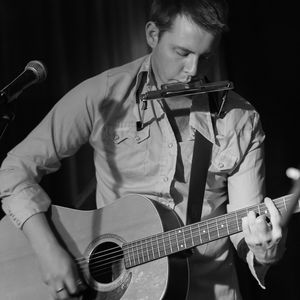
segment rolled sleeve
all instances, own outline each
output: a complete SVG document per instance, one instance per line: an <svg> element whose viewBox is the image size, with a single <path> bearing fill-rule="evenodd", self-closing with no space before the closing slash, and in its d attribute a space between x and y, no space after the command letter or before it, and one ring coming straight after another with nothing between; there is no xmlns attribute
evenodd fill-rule
<svg viewBox="0 0 300 300"><path fill-rule="evenodd" d="M250 270L252 274L257 281L261 288L266 289L265 284L265 278L266 274L270 267L270 265L257 265L255 262L255 260L254 255L252 251L249 251L246 257L246 260L248 264Z"/></svg>
<svg viewBox="0 0 300 300"><path fill-rule="evenodd" d="M4 197L2 200L2 207L4 211L18 228L22 228L25 221L35 214L47 211L51 202L50 199L43 189L37 184L27 187L23 189L17 193L9 196Z"/></svg>
<svg viewBox="0 0 300 300"><path fill-rule="evenodd" d="M227 206L227 211L230 212L261 203L265 195L265 175L264 152L264 140L265 136L261 126L258 113L256 113L252 119L251 126L244 126L244 136L249 137L249 142L245 139L243 147L246 150L240 163L228 178L228 187L229 203ZM264 267L256 268L253 254L251 251L247 251L243 258L247 263L252 274L262 288L264 288L264 279L268 268ZM244 236L242 232L231 236L230 238L237 251L239 244L242 240Z"/></svg>
<svg viewBox="0 0 300 300"><path fill-rule="evenodd" d="M4 211L11 219L17 227L22 228L25 221L33 215L47 210L51 202L49 197L39 184L45 175L56 172L61 166L61 160L74 154L89 139L92 127L92 117L99 103L103 97L103 93L98 92L99 82L102 87L106 81L101 77L93 77L90 81L84 82L65 95L51 110L40 123L24 140L13 148L7 155L1 166L0 173L0 198L2 198L2 206ZM87 93L92 86L91 94Z"/></svg>

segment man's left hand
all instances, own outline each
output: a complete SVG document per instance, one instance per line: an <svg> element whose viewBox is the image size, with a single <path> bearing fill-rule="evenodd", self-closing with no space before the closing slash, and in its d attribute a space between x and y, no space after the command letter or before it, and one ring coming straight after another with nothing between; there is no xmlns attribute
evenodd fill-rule
<svg viewBox="0 0 300 300"><path fill-rule="evenodd" d="M245 241L250 249L253 253L257 262L264 265L268 264L272 264L276 262L283 256L285 249L285 245L286 233L283 229L281 225L281 216L279 212L274 204L270 198L265 198L265 204L270 214L270 219L268 223L266 216L260 216L256 217L255 211L250 211L246 217L242 219L242 224L243 230L245 237Z"/></svg>

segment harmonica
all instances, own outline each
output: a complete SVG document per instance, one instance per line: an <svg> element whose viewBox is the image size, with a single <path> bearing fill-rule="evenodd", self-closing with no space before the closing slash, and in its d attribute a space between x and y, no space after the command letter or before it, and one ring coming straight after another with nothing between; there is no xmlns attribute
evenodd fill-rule
<svg viewBox="0 0 300 300"><path fill-rule="evenodd" d="M232 90L234 87L233 82L224 80L226 81L219 81L207 83L204 83L200 81L191 82L187 83L179 83L163 84L160 90L153 91L149 91L143 94L141 94L140 99L142 101L149 101L164 98L180 96L184 96L214 92L225 91Z"/></svg>

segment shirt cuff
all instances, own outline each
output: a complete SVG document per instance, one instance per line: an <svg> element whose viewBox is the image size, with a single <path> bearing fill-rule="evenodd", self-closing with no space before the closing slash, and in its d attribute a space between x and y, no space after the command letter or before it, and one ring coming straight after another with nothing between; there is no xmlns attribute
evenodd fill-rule
<svg viewBox="0 0 300 300"><path fill-rule="evenodd" d="M266 289L265 284L265 278L266 274L270 267L270 265L265 265L257 263L256 263L254 255L252 251L250 250L249 250L246 256L246 260L248 264L250 270L252 274L257 281L261 288Z"/></svg>
<svg viewBox="0 0 300 300"><path fill-rule="evenodd" d="M51 201L47 194L45 192L40 186L36 184L25 188L15 194L11 194L10 196L7 196L2 199L2 207L4 212L6 213L17 228L22 228L25 221L35 214L47 211L50 205Z"/></svg>

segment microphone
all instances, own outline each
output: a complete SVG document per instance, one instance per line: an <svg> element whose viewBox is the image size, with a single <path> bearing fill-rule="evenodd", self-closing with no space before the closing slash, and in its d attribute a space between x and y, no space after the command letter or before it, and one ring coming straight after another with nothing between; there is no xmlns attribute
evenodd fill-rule
<svg viewBox="0 0 300 300"><path fill-rule="evenodd" d="M28 63L25 68L23 72L17 76L14 80L4 87L0 92L0 104L7 104L11 102L17 98L24 90L35 83L39 83L45 80L47 76L47 71L43 63L37 60L33 60Z"/></svg>

